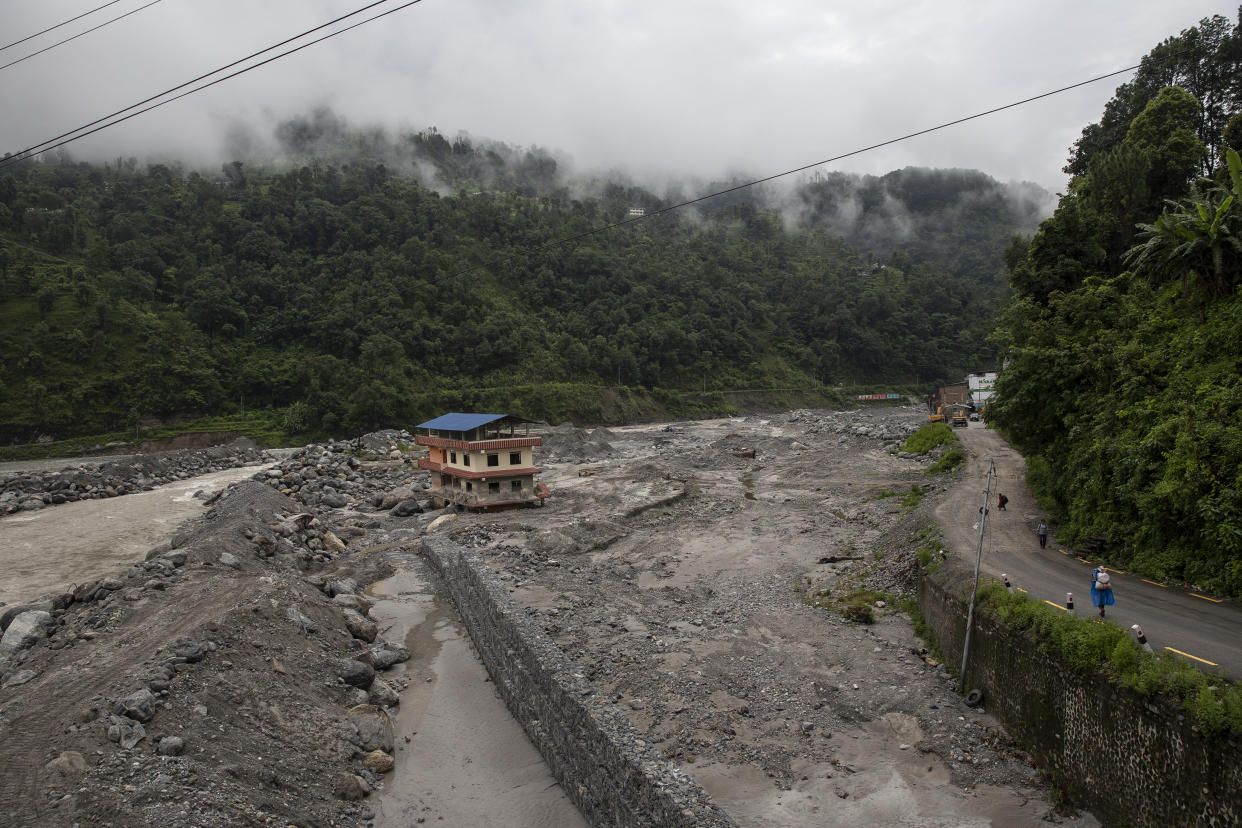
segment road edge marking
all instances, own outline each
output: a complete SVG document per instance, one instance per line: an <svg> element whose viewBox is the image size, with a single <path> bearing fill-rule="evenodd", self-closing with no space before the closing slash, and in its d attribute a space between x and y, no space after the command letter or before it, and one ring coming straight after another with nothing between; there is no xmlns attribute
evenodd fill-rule
<svg viewBox="0 0 1242 828"><path fill-rule="evenodd" d="M1217 599L1204 595L1192 592L1191 591L1190 595L1201 599L1215 603L1222 603L1222 599Z"/></svg>
<svg viewBox="0 0 1242 828"><path fill-rule="evenodd" d="M1163 588L1167 588L1167 585L1144 578L1142 578L1141 581Z"/></svg>
<svg viewBox="0 0 1242 828"><path fill-rule="evenodd" d="M1051 606L1052 606L1063 611L1068 612L1068 608L1065 607L1046 599L1044 599L1044 602Z"/></svg>
<svg viewBox="0 0 1242 828"><path fill-rule="evenodd" d="M1169 650L1183 656L1214 667L1219 666L1217 663L1189 654L1166 645L1164 649Z"/></svg>

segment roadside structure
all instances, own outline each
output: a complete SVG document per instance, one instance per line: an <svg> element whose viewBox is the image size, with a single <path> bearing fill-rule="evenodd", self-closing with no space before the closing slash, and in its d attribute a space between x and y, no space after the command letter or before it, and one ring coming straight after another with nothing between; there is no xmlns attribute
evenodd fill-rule
<svg viewBox="0 0 1242 828"><path fill-rule="evenodd" d="M486 511L516 508L523 505L542 505L549 492L544 484L535 482L534 477L542 470L534 466L534 447L542 445L542 438L529 435L529 422L507 414L466 413L452 412L416 426L415 443L428 447L428 457L419 459L418 467L431 472L431 496L436 507L449 504Z"/></svg>
<svg viewBox="0 0 1242 828"><path fill-rule="evenodd" d="M970 394L970 402L978 410L985 409L988 401L994 392L994 385L997 378L997 372L969 373L966 378Z"/></svg>

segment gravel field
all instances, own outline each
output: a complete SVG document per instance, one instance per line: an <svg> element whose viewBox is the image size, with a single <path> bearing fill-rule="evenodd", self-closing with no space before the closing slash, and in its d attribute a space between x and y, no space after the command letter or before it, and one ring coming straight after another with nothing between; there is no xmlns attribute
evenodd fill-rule
<svg viewBox="0 0 1242 828"><path fill-rule="evenodd" d="M367 595L368 583L430 583L435 579L411 550L418 536L434 530L481 551L526 610L654 745L699 782L738 824L750 826L897 825L903 826L1096 825L1094 819L1059 808L1029 762L984 710L965 707L946 671L922 645L902 608L916 582L915 549L937 542L933 510L955 481L926 476L931 460L898 455L896 446L926 419L921 406L848 411L796 411L761 417L604 429L546 428L537 460L553 493L545 507L494 514L424 513L426 475L392 447L409 435L374 435L362 460L336 446L310 447L209 502L212 508L126 570L0 609L22 641L0 646L0 797L22 825L385 825L416 812L430 824L467 825L470 813L561 814L562 795L523 761L522 803L506 806L507 783L470 782L475 811L456 810L452 797L421 792L411 767L446 776L436 756L420 755L419 730L446 637L391 604L398 594ZM482 759L514 749L510 743L472 747ZM436 615L431 595L409 593Z"/></svg>

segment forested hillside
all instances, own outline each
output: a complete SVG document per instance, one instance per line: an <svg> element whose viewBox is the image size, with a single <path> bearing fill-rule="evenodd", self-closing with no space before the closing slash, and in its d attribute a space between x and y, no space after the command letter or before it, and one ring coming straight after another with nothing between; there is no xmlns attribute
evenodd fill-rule
<svg viewBox="0 0 1242 828"><path fill-rule="evenodd" d="M1073 177L1055 212L1028 243L1016 243L1009 254L1015 296L995 337L1007 360L989 416L1027 456L1031 483L1069 543L1100 535L1107 540L1109 561L1163 579L1183 580L1227 594L1242 595L1242 296L1242 167L1235 152L1242 144L1242 13L1236 26L1218 16L1163 42L1146 57L1135 80L1119 88L1100 121L1085 128L1066 169Z"/></svg>
<svg viewBox="0 0 1242 828"><path fill-rule="evenodd" d="M0 172L0 344L6 356L0 372L0 438L9 441L122 429L136 422L267 407L289 410L290 429L339 433L432 415L447 400L519 408L530 417L596 416L601 386L697 392L761 388L818 388L843 382L929 383L993 364L985 333L1007 291L1000 240L1036 223L1038 198L1002 199L1000 184L978 175L963 189L961 172L906 171L921 186L909 209L922 210L938 196L946 210L973 198L1005 203L986 217L961 215L953 252L898 247L863 253L848 244L825 216L836 196L813 184L795 198L815 204L813 213L793 222L749 196L666 214L594 235L589 231L627 218L632 207L655 211L669 202L635 186L566 180L548 153L447 138L432 130L398 137L351 129L326 112L280 126L281 158L233 162L212 173L124 159L100 165L62 159L6 166Z"/></svg>

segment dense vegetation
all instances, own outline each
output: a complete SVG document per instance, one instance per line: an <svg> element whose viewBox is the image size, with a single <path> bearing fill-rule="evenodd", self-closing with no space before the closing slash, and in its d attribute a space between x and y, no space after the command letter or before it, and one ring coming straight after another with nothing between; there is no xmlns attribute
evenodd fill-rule
<svg viewBox="0 0 1242 828"><path fill-rule="evenodd" d="M1043 649L1058 656L1066 665L1080 673L1101 671L1112 681L1147 697L1164 696L1178 700L1209 740L1221 742L1233 731L1242 731L1242 686L1225 682L1169 652L1157 654L1143 650L1125 628L1078 617L1018 593L1011 593L1002 585L993 582L980 588L979 599L981 606L989 606L1015 630L1030 630Z"/></svg>
<svg viewBox="0 0 1242 828"><path fill-rule="evenodd" d="M882 179L814 181L768 208L755 193L666 214L601 233L589 232L643 208L652 213L670 202L638 187L565 181L548 153L445 138L434 130L398 137L351 129L323 112L280 126L283 157L260 166L238 161L213 174L122 159L102 165L60 160L0 164L0 370L0 441L130 430L137 423L260 409L282 411L288 433L336 433L413 422L449 407L514 410L535 418L604 420L611 399L630 413L665 395L680 413L726 409L738 389L823 389L842 382L928 383L993 366L985 332L1006 295L1002 241L1022 226L1034 230L1039 201L976 174L907 170ZM922 219L912 235L883 249L867 245L864 228L891 219L896 208ZM830 206L861 194L877 204L846 229L857 247L828 229ZM947 246L930 242L945 226L934 215L984 206ZM791 202L805 205L800 219L782 219Z"/></svg>
<svg viewBox="0 0 1242 828"><path fill-rule="evenodd" d="M1015 296L995 337L1008 360L988 415L1028 457L1029 479L1040 501L1059 523L1059 536L1073 543L1095 535L1107 539L1109 560L1155 577L1186 581L1227 594L1242 595L1242 296L1242 165L1233 151L1242 148L1242 13L1236 26L1217 16L1162 43L1145 58L1135 80L1119 88L1100 123L1086 127L1067 168L1073 177L1055 212L1030 240L1018 240L1008 253Z"/></svg>

